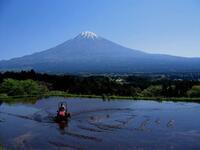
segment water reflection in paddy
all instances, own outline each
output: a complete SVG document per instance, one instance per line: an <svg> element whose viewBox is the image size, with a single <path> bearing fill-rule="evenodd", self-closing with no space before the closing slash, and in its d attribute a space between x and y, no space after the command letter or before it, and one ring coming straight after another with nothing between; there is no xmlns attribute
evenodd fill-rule
<svg viewBox="0 0 200 150"><path fill-rule="evenodd" d="M104 101L97 99L75 99L71 98L67 99L51 97L53 98L43 99L38 101L34 104L25 104L19 103L10 105L3 103L0 107L0 140L5 148L14 149L64 149L146 149L196 149L200 148L200 118L198 117L200 112L200 105L196 103L187 103L181 102L177 103L169 102L141 101L130 101L126 100L110 101ZM72 117L67 124L58 124L54 122L52 118L56 114L57 106L60 101L66 101L69 109L72 113Z"/></svg>

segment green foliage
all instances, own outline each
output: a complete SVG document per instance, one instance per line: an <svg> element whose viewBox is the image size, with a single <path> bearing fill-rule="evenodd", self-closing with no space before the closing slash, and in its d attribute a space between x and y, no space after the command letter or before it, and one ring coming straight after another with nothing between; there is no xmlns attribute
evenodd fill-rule
<svg viewBox="0 0 200 150"><path fill-rule="evenodd" d="M200 80L199 82L200 74L198 73L188 73L184 74L180 73L176 74L172 73L168 74L146 74L124 75L106 75L108 74L102 75L59 75L45 74L37 73L32 70L31 71L13 72L8 72L0 73L0 85L5 86L2 88L0 88L0 97L13 97L13 95L18 98L20 95L33 96L38 93L45 93L38 96L46 95L47 88L51 91L57 91L55 92L50 92L51 95L61 95L72 96L69 94L81 96L79 95L98 95L104 99L108 99L112 96L122 97L146 97L151 98L155 97L164 98L181 98L189 96L194 97L195 94L197 96L194 91L190 90L195 85L200 85ZM159 90L162 86L162 91ZM5 79L8 80L5 83ZM62 91L64 92L57 92Z"/></svg>
<svg viewBox="0 0 200 150"><path fill-rule="evenodd" d="M3 93L0 93L0 99L5 99L9 98L7 94Z"/></svg>
<svg viewBox="0 0 200 150"><path fill-rule="evenodd" d="M200 97L200 85L196 85L192 87L192 89L187 92L187 95L190 97Z"/></svg>
<svg viewBox="0 0 200 150"><path fill-rule="evenodd" d="M3 150L3 146L1 144L0 146L0 150Z"/></svg>
<svg viewBox="0 0 200 150"><path fill-rule="evenodd" d="M162 86L158 85L153 85L155 86L152 85L150 86L146 89L143 90L140 94L140 96L145 97L154 97L161 96L162 88Z"/></svg>
<svg viewBox="0 0 200 150"><path fill-rule="evenodd" d="M4 79L3 82L0 87L0 93L5 93L9 96L24 95L37 95L42 94L48 91L47 87L43 85L38 83L38 82L28 79L29 80L16 80L8 78L9 79Z"/></svg>

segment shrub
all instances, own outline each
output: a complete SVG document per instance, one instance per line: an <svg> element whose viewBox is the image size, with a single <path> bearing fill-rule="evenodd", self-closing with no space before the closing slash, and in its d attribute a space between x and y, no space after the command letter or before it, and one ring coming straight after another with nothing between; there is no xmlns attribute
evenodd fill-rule
<svg viewBox="0 0 200 150"><path fill-rule="evenodd" d="M161 96L162 88L162 86L158 85L153 86L152 84L151 86L150 86L146 89L143 90L140 94L140 96L147 97L153 97L156 96L154 97Z"/></svg>
<svg viewBox="0 0 200 150"><path fill-rule="evenodd" d="M192 89L191 88L188 92L187 90L187 95L190 97L200 97L200 85L195 85L197 86L193 86Z"/></svg>
<svg viewBox="0 0 200 150"><path fill-rule="evenodd" d="M47 87L43 85L38 83L38 82L31 80L16 80L12 79L8 78L10 79L4 79L3 82L0 87L0 93L5 93L9 96L26 95L35 95L42 94L48 91Z"/></svg>

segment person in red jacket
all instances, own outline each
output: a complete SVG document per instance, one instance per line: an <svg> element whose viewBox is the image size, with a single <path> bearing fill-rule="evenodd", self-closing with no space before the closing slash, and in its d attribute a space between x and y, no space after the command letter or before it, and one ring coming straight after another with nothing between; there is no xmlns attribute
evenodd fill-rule
<svg viewBox="0 0 200 150"><path fill-rule="evenodd" d="M61 103L57 112L57 117L58 119L65 120L69 117L71 117L70 113L68 113L67 106L67 104Z"/></svg>
<svg viewBox="0 0 200 150"><path fill-rule="evenodd" d="M64 117L65 116L67 112L66 107L62 102L61 104L58 111L59 116L63 116Z"/></svg>

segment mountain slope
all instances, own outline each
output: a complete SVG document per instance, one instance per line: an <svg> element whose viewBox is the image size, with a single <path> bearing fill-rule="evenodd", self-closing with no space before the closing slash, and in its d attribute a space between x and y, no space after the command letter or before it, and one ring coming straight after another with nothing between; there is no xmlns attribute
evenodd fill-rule
<svg viewBox="0 0 200 150"><path fill-rule="evenodd" d="M38 71L46 72L75 73L87 72L92 73L122 73L145 72L179 72L200 71L200 58L188 58L165 55L150 54L140 51L127 48L117 44L98 36L94 33L90 32L82 32L77 36L73 39L67 41L55 47L49 49L45 51L22 57L0 62L0 70L25 69L34 69Z"/></svg>

